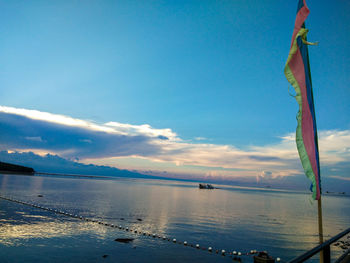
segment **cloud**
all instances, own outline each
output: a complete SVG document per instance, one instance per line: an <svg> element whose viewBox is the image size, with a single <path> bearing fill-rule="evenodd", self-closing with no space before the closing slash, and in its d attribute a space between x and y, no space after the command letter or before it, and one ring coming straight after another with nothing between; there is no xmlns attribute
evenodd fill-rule
<svg viewBox="0 0 350 263"><path fill-rule="evenodd" d="M32 137L25 137L25 139L33 141L42 142L43 142L42 138L39 136L36 136Z"/></svg>
<svg viewBox="0 0 350 263"><path fill-rule="evenodd" d="M247 157L253 160L262 161L275 161L280 160L280 158L275 156L260 156L252 155Z"/></svg>
<svg viewBox="0 0 350 263"><path fill-rule="evenodd" d="M0 131L2 135L0 139L0 150L25 151L32 151L39 154L46 153L56 154L69 159L79 159L86 163L106 164L118 167L118 160L128 158L129 162L121 168L133 169L133 160L145 160L143 169L150 170L158 166L160 171L191 174L208 178L221 178L226 179L250 177L255 180L268 179L275 179L303 174L295 143L294 132L276 139L277 143L261 146L251 146L244 148L239 148L232 145L220 145L200 142L194 143L182 140L172 129L156 129L147 124L137 125L114 122L100 124L89 121L76 119L70 117L37 111L0 106ZM328 131L319 131L320 160L323 174L348 178L350 154L350 130L330 130Z"/></svg>
<svg viewBox="0 0 350 263"><path fill-rule="evenodd" d="M97 125L93 123L86 121L72 118L67 116L55 114L33 110L14 108L12 107L0 106L0 112L7 114L13 114L25 117L34 120L48 122L59 125L62 125L74 127L78 127L91 130L106 132L113 132L114 130L104 126Z"/></svg>
<svg viewBox="0 0 350 263"><path fill-rule="evenodd" d="M320 141L319 145L321 153L320 154L321 162L327 164L335 164L341 162L349 162L350 158L350 130L332 130L328 131L320 131Z"/></svg>
<svg viewBox="0 0 350 263"><path fill-rule="evenodd" d="M350 181L350 178L349 177L335 176L330 176L328 177L333 178L345 181Z"/></svg>
<svg viewBox="0 0 350 263"><path fill-rule="evenodd" d="M195 137L194 139L198 141L200 141L207 140L207 138L203 137Z"/></svg>
<svg viewBox="0 0 350 263"><path fill-rule="evenodd" d="M148 124L138 125L125 124L117 122L109 122L105 124L104 125L104 126L113 128L113 130L119 133L130 136L131 135L141 135L149 137L157 137L164 140L171 140L175 141L178 140L176 133L175 133L170 129L157 129L153 128L149 125Z"/></svg>
<svg viewBox="0 0 350 263"><path fill-rule="evenodd" d="M133 130L128 133L127 130L121 131L117 128L113 128L85 121L75 120L71 118L52 114L38 114L38 111L30 111L11 109L4 112L2 107L0 110L0 131L2 135L0 141L0 148L3 150L16 150L23 151L28 150L52 153L58 154L66 158L94 158L136 155L148 156L160 151L159 146L152 141L157 140L162 140L157 137L153 137L148 132L142 133L142 128L138 131ZM61 120L69 120L64 125ZM161 135L161 131L157 131L158 136ZM164 132L168 135L168 130Z"/></svg>

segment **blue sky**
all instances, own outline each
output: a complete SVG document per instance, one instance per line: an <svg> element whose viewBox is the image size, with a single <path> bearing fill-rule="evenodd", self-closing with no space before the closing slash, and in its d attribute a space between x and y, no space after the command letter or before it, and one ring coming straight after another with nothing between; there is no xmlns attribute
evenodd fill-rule
<svg viewBox="0 0 350 263"><path fill-rule="evenodd" d="M297 2L289 0L272 1L248 0L222 1L130 1L0 1L2 13L0 20L0 102L3 115L3 133L17 130L26 141L0 142L1 149L56 153L68 158L78 158L82 161L140 170L165 171L176 174L216 176L227 178L238 176L257 178L275 174L279 177L296 175L302 173L296 157L296 148L290 142L296 127L297 102L288 94L288 84L282 72L289 50ZM325 176L336 176L349 179L349 164L350 104L350 46L350 1L342 1L307 0L311 12L306 24L310 31L308 41L320 41L318 46L309 48L318 128L323 137L320 144ZM130 136L130 149L123 154L105 148L96 156L83 153L97 148L79 148L82 141L95 143L95 134L88 138L85 128L90 129L92 125L99 131L116 133ZM9 120L12 114L20 114L27 126ZM54 136L53 125L61 135L52 143L43 137ZM158 136L168 137L160 146L152 140ZM74 141L69 139L72 131L79 138L82 130L85 137ZM119 149L119 140L113 137L111 146ZM42 112L41 124L31 121L38 116ZM69 123L56 122L58 114ZM80 119L79 132L74 128ZM274 158L284 159L277 165ZM290 152L281 154L287 147Z"/></svg>

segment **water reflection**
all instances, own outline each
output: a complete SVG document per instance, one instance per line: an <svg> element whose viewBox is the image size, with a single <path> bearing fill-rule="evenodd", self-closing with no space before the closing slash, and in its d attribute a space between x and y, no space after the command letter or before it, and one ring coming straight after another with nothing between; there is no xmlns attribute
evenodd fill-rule
<svg viewBox="0 0 350 263"><path fill-rule="evenodd" d="M74 236L77 235L93 234L97 238L103 239L106 235L107 229L103 226L89 222L83 222L67 218L55 218L50 214L46 215L30 214L28 212L18 211L11 211L12 207L8 204L6 205L3 200L1 203L1 214L4 214L3 209L6 209L8 218L4 218L0 220L0 244L8 246L19 246L31 239Z"/></svg>
<svg viewBox="0 0 350 263"><path fill-rule="evenodd" d="M16 225L8 224L3 224L0 228L0 243L4 245L11 246L18 246L24 244L24 241L34 238L43 238L60 237L73 235L77 233L82 233L90 231L94 231L96 232L100 229L91 224L88 227L87 224L78 224L70 222L61 223L53 222L41 222L43 223L25 224Z"/></svg>
<svg viewBox="0 0 350 263"><path fill-rule="evenodd" d="M252 249L268 250L275 255L290 259L299 253L313 247L318 242L317 229L317 204L311 204L306 195L283 192L240 189L216 189L211 191L199 190L196 184L188 183L136 180L112 180L57 178L0 175L0 184L1 194L16 197L21 200L36 202L44 206L92 218L96 218L117 225L127 226L131 229L172 237L190 242L224 249L228 251L236 250L247 251ZM92 223L82 222L36 209L17 204L6 205L4 200L0 209L0 215L6 218L0 221L0 243L10 246L19 245L31 239L74 236L79 235L92 235L101 240L111 236L108 228ZM324 229L326 236L336 234L350 222L349 198L340 198L326 197L324 201Z"/></svg>

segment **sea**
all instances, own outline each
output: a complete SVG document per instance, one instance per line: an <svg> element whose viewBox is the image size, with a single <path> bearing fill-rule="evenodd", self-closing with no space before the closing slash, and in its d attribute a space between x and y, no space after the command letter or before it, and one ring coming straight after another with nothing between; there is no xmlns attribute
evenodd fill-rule
<svg viewBox="0 0 350 263"><path fill-rule="evenodd" d="M33 176L0 174L0 262L186 262L252 262L256 252L266 251L269 255L281 262L287 262L317 245L318 241L317 202L312 201L310 193L283 190L214 185L217 189L199 189L198 183L164 180L62 176ZM350 197L345 195L325 195L322 200L324 236L326 240L350 227ZM339 257L343 251L339 246L331 246L332 259ZM314 256L310 262L318 262L318 256Z"/></svg>

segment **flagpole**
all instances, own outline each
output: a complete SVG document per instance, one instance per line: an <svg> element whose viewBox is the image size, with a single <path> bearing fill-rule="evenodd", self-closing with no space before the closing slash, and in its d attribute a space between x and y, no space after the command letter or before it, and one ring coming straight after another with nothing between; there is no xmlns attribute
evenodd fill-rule
<svg viewBox="0 0 350 263"><path fill-rule="evenodd" d="M322 244L323 242L323 230L322 213L322 207L321 194L320 197L318 200L318 220L319 238L319 243ZM324 263L324 253L322 249L320 252L320 263Z"/></svg>
<svg viewBox="0 0 350 263"><path fill-rule="evenodd" d="M305 27L305 21L309 14L309 10L306 4L306 0L298 0L297 14L292 38L291 48L284 71L286 77L288 81L294 88L297 95L295 98L299 105L299 111L297 117L298 124L296 132L296 142L298 151L306 176L311 180L312 184L313 199L318 201L318 219L319 243L323 244L322 200L321 200L320 170L318 140L312 86L309 57L307 45L313 44L306 41L306 36L308 31ZM320 251L320 263L324 263L325 259L328 263L329 253L329 247Z"/></svg>

